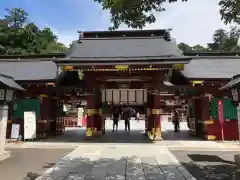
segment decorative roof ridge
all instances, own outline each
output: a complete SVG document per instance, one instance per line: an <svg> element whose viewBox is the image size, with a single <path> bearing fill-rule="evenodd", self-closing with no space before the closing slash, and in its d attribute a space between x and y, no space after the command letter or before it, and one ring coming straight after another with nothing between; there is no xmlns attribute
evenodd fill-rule
<svg viewBox="0 0 240 180"><path fill-rule="evenodd" d="M152 37L162 37L167 41L171 41L171 37L170 33L171 29L160 29L158 30L131 30L113 31L88 31L90 32L84 31L78 31L79 35L79 37L78 41L80 42L85 39L103 39L101 38L107 39L111 39L120 38L127 39L127 38L131 39L136 38L142 39Z"/></svg>
<svg viewBox="0 0 240 180"><path fill-rule="evenodd" d="M122 36L124 37L100 37L92 38L94 37L89 38L85 38L81 39L81 42L79 43L84 42L84 40L118 40L133 39L164 39L164 37L162 36L156 36L140 37L128 37Z"/></svg>
<svg viewBox="0 0 240 180"><path fill-rule="evenodd" d="M32 63L39 62L54 62L52 61L56 58L31 58L33 59L28 58L26 59L0 59L0 63L16 62L34 62Z"/></svg>
<svg viewBox="0 0 240 180"><path fill-rule="evenodd" d="M194 60L200 59L198 60L203 59L213 60L226 59L239 59L240 62L240 57L238 56L187 56L193 59ZM184 55L184 52L183 55L185 56L187 55Z"/></svg>

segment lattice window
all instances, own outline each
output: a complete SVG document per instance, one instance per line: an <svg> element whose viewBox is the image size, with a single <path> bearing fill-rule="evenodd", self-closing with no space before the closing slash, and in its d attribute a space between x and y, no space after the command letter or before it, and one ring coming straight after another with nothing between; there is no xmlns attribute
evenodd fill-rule
<svg viewBox="0 0 240 180"><path fill-rule="evenodd" d="M104 89L101 91L102 95L102 102L106 102L106 90Z"/></svg>
<svg viewBox="0 0 240 180"><path fill-rule="evenodd" d="M7 102L8 101L12 100L13 96L13 91L11 90L7 90L6 97Z"/></svg>
<svg viewBox="0 0 240 180"><path fill-rule="evenodd" d="M119 104L120 102L119 103L120 99L120 93L119 89L113 89L113 103L115 104Z"/></svg>
<svg viewBox="0 0 240 180"><path fill-rule="evenodd" d="M0 89L0 100L5 100L5 90L4 89Z"/></svg>
<svg viewBox="0 0 240 180"><path fill-rule="evenodd" d="M136 98L137 96L136 102L139 104L143 104L144 102L144 91L142 89L138 89L137 91L136 89Z"/></svg>
<svg viewBox="0 0 240 180"><path fill-rule="evenodd" d="M232 91L233 101L237 101L236 102L239 100L239 96L238 91L236 88L234 88L230 91Z"/></svg>
<svg viewBox="0 0 240 180"><path fill-rule="evenodd" d="M135 104L136 101L135 96L135 90L133 89L128 89L128 100L130 104Z"/></svg>
<svg viewBox="0 0 240 180"><path fill-rule="evenodd" d="M128 99L128 90L126 89L121 89L120 93L121 91L121 103L127 103Z"/></svg>
<svg viewBox="0 0 240 180"><path fill-rule="evenodd" d="M106 101L110 103L111 102L113 101L113 94L112 89L107 89L106 92Z"/></svg>

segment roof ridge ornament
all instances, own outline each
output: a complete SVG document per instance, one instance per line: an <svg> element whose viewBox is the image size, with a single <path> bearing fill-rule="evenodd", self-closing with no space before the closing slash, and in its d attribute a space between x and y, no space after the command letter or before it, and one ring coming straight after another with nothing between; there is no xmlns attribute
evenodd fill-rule
<svg viewBox="0 0 240 180"><path fill-rule="evenodd" d="M78 42L81 43L82 43L82 41L84 38L84 32L82 31L77 32L79 33L79 38Z"/></svg>
<svg viewBox="0 0 240 180"><path fill-rule="evenodd" d="M171 36L170 31L172 31L172 29L170 28L165 30L167 31L165 32L163 38L165 39L163 40L170 41L171 41Z"/></svg>

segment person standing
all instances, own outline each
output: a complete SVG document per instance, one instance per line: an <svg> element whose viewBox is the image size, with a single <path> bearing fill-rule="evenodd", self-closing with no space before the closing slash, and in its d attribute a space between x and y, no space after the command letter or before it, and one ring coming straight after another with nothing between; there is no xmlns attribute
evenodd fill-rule
<svg viewBox="0 0 240 180"><path fill-rule="evenodd" d="M115 108L113 114L113 128L112 132L114 132L115 131L115 127L116 127L116 133L118 129L119 116L119 112L118 108Z"/></svg>
<svg viewBox="0 0 240 180"><path fill-rule="evenodd" d="M173 120L174 128L174 132L179 132L180 130L180 113L175 109L174 108L173 115Z"/></svg>
<svg viewBox="0 0 240 180"><path fill-rule="evenodd" d="M130 131L130 117L124 117L125 125L125 131L131 132Z"/></svg>
<svg viewBox="0 0 240 180"><path fill-rule="evenodd" d="M125 131L130 131L130 118L135 116L136 118L136 114L135 110L130 107L126 107L124 106L122 114L123 114L123 118L125 122Z"/></svg>
<svg viewBox="0 0 240 180"><path fill-rule="evenodd" d="M125 127L125 131L128 131L126 130L130 131L130 120L132 108L128 107L124 105L122 111L122 116L124 121Z"/></svg>
<svg viewBox="0 0 240 180"><path fill-rule="evenodd" d="M140 116L139 112L137 112L136 117L137 122L139 122L140 118Z"/></svg>

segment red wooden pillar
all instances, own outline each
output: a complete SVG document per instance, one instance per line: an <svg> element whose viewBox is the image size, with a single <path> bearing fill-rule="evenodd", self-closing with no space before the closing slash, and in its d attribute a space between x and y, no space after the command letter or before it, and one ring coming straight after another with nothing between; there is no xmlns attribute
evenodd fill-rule
<svg viewBox="0 0 240 180"><path fill-rule="evenodd" d="M152 113L153 98L152 93L148 91L147 94L147 113L146 111L147 116L145 124L145 130L148 135L150 135L151 131L151 130L153 127L153 122L152 115L151 111Z"/></svg>
<svg viewBox="0 0 240 180"><path fill-rule="evenodd" d="M102 110L101 93L99 89L92 94L88 95L87 100L87 119L86 132L86 136L101 135L102 133L103 126L102 119Z"/></svg>
<svg viewBox="0 0 240 180"><path fill-rule="evenodd" d="M101 96L101 92L102 91L98 90L95 95L95 104L96 114L94 116L94 123L95 133L97 133L97 135L101 135L103 126L102 119L102 107Z"/></svg>
<svg viewBox="0 0 240 180"><path fill-rule="evenodd" d="M89 94L87 97L87 116L86 131L86 136L89 137L93 136L94 128L94 115L96 114L95 103L94 98L95 100L95 94Z"/></svg>
<svg viewBox="0 0 240 180"><path fill-rule="evenodd" d="M161 118L162 110L160 101L161 99L160 95L155 91L153 91L152 96L153 96L152 99L153 97L152 109L151 114L152 112L153 126L152 133L154 136L154 137L158 138L162 138L161 129Z"/></svg>
<svg viewBox="0 0 240 180"><path fill-rule="evenodd" d="M201 123L202 126L197 128L197 131L198 135L202 136L207 140L221 140L221 132L220 125L221 124L216 123L216 119L215 121L213 120L212 119L210 111L211 109L211 98L206 96L201 98L201 119L199 124ZM218 126L216 125L218 124Z"/></svg>

